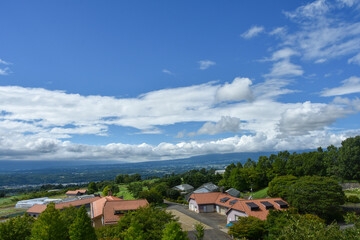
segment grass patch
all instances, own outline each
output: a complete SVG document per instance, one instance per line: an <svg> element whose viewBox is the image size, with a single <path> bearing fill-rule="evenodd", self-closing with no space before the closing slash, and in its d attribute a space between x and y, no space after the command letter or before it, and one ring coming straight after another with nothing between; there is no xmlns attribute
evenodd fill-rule
<svg viewBox="0 0 360 240"><path fill-rule="evenodd" d="M253 199L260 199L265 198L269 195L267 195L268 187L265 188L253 193Z"/></svg>
<svg viewBox="0 0 360 240"><path fill-rule="evenodd" d="M132 194L128 191L127 186L128 185L118 185L119 189L119 193L116 194L117 197L123 196L124 200L130 200L135 199Z"/></svg>
<svg viewBox="0 0 360 240"><path fill-rule="evenodd" d="M350 189L344 190L345 195L347 196L351 195L355 195L359 197L360 199L360 188L356 188L354 189Z"/></svg>

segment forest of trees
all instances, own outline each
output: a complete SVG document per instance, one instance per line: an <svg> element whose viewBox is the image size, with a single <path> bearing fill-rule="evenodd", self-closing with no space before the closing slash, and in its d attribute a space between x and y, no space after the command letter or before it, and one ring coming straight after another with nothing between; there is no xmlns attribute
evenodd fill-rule
<svg viewBox="0 0 360 240"><path fill-rule="evenodd" d="M227 166L224 177L219 184L228 188L234 187L240 191L258 190L268 186L269 182L278 176L291 175L296 177L311 176L317 176L330 177L339 181L348 180L360 180L360 136L349 138L342 142L342 146L339 148L331 145L325 150L318 148L317 151L291 154L287 151L280 152L269 156L261 156L256 162L250 159L243 165L239 162L235 165L234 163Z"/></svg>

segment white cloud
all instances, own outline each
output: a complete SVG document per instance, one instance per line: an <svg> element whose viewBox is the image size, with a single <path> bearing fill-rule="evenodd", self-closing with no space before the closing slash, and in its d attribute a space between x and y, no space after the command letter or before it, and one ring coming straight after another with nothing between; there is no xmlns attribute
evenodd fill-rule
<svg viewBox="0 0 360 240"><path fill-rule="evenodd" d="M245 78L235 78L232 83L226 83L217 90L216 94L216 98L218 102L229 101L239 101L243 100L252 101L253 99L253 95L250 86L252 83L251 79Z"/></svg>
<svg viewBox="0 0 360 240"><path fill-rule="evenodd" d="M286 48L281 49L273 53L272 58L269 60L275 61L284 59L288 59L292 56L295 56L300 54L294 50L290 48L286 47Z"/></svg>
<svg viewBox="0 0 360 240"><path fill-rule="evenodd" d="M241 122L239 118L227 116L222 116L220 120L219 121L215 123L211 122L207 122L198 130L197 134L200 135L204 134L213 135L221 133L230 132L236 133L239 132L240 128L240 124Z"/></svg>
<svg viewBox="0 0 360 240"><path fill-rule="evenodd" d="M355 64L360 65L360 53L358 53L358 54L348 60L348 63L352 63Z"/></svg>
<svg viewBox="0 0 360 240"><path fill-rule="evenodd" d="M303 75L304 71L302 70L301 66L291 63L289 59L285 59L283 60L282 60L273 64L272 68L270 73L263 75L266 77L284 77L299 76Z"/></svg>
<svg viewBox="0 0 360 240"><path fill-rule="evenodd" d="M285 14L298 23L300 30L290 34L283 34L284 45L291 46L301 53L304 59L309 60L313 60L318 63L326 61L330 59L351 54L358 53L360 49L360 22L354 21L346 21L343 19L335 18L336 14L335 11L340 9L340 8L353 6L350 4L346 4L341 6L324 0L319 0L300 7L293 12L286 12Z"/></svg>
<svg viewBox="0 0 360 240"><path fill-rule="evenodd" d="M352 110L344 108L335 104L313 104L310 102L306 102L302 103L299 103L292 108L287 109L282 115L279 124L279 129L283 134L290 135L305 135L312 131L318 130L322 130L326 127L332 124L338 119L343 117L347 114L352 113Z"/></svg>
<svg viewBox="0 0 360 240"><path fill-rule="evenodd" d="M242 34L241 33L241 37L246 38L244 39L249 39L254 37L258 35L262 32L264 31L264 27L262 26L252 26L250 29Z"/></svg>
<svg viewBox="0 0 360 240"><path fill-rule="evenodd" d="M12 64L1 59L0 60L0 64L7 65L9 65Z"/></svg>
<svg viewBox="0 0 360 240"><path fill-rule="evenodd" d="M322 91L321 96L327 97L332 96L337 96L355 93L359 93L360 91L360 78L355 76L353 76L343 81L342 82L342 86L330 89L326 89Z"/></svg>
<svg viewBox="0 0 360 240"><path fill-rule="evenodd" d="M5 68L0 68L0 75L8 75L10 73L10 69L7 67Z"/></svg>
<svg viewBox="0 0 360 240"><path fill-rule="evenodd" d="M202 60L198 62L200 66L198 67L202 70L205 70L209 68L211 66L215 65L217 64L213 61L207 60Z"/></svg>
<svg viewBox="0 0 360 240"><path fill-rule="evenodd" d="M286 34L286 28L284 27L278 27L274 29L268 34L271 35L278 35L282 36L282 35Z"/></svg>
<svg viewBox="0 0 360 240"><path fill-rule="evenodd" d="M294 19L313 18L317 18L322 16L327 13L330 9L330 8L326 0L317 0L315 1L310 3L306 5L298 7L295 11L291 12L285 12L285 15L289 17Z"/></svg>
<svg viewBox="0 0 360 240"><path fill-rule="evenodd" d="M163 69L162 72L166 74L173 75L173 74L170 70L166 69Z"/></svg>

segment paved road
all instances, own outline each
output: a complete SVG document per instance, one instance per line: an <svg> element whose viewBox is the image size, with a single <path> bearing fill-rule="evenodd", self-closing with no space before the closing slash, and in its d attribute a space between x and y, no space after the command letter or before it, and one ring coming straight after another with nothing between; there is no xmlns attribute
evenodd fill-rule
<svg viewBox="0 0 360 240"><path fill-rule="evenodd" d="M197 221L201 222L206 225L210 227L211 228L206 229L205 232L204 240L225 240L232 239L227 233L226 234L227 230L225 227L226 223L226 217L217 213L201 213L199 214L188 210L186 206L170 202L165 201L168 205L167 209L171 210L175 210L184 214L191 218L195 219ZM193 231L188 231L188 235L191 239L195 239Z"/></svg>

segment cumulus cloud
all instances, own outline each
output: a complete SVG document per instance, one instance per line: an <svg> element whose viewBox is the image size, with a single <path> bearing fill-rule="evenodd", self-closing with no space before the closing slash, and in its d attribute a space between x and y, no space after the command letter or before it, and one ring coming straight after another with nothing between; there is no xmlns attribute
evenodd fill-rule
<svg viewBox="0 0 360 240"><path fill-rule="evenodd" d="M239 132L240 128L240 124L241 122L239 118L227 116L222 116L220 120L219 121L215 123L211 122L207 122L198 130L197 134L200 135L204 134L213 135L221 133L230 132L236 133Z"/></svg>
<svg viewBox="0 0 360 240"><path fill-rule="evenodd" d="M355 76L354 76L342 81L342 85L339 87L328 89L323 90L321 94L321 96L327 97L332 96L337 96L355 93L359 93L360 91L360 78Z"/></svg>
<svg viewBox="0 0 360 240"><path fill-rule="evenodd" d="M246 38L244 39L249 39L254 37L258 35L262 32L264 31L264 27L262 26L252 26L251 28L242 34L241 33L241 37Z"/></svg>
<svg viewBox="0 0 360 240"><path fill-rule="evenodd" d="M214 65L215 65L217 64L213 61L207 60L202 60L198 62L200 66L199 65L200 70L205 70Z"/></svg>
<svg viewBox="0 0 360 240"><path fill-rule="evenodd" d="M298 104L294 108L290 108L285 111L281 116L279 124L279 128L282 133L290 135L307 135L310 131L321 130L328 126L332 124L338 119L343 117L347 114L351 113L353 111L334 104L313 104L308 101L307 102Z"/></svg>
<svg viewBox="0 0 360 240"><path fill-rule="evenodd" d="M251 79L245 78L235 78L232 83L226 83L217 90L216 94L216 98L218 102L229 101L238 101L245 100L249 101L253 100L253 95L250 86L252 83Z"/></svg>

